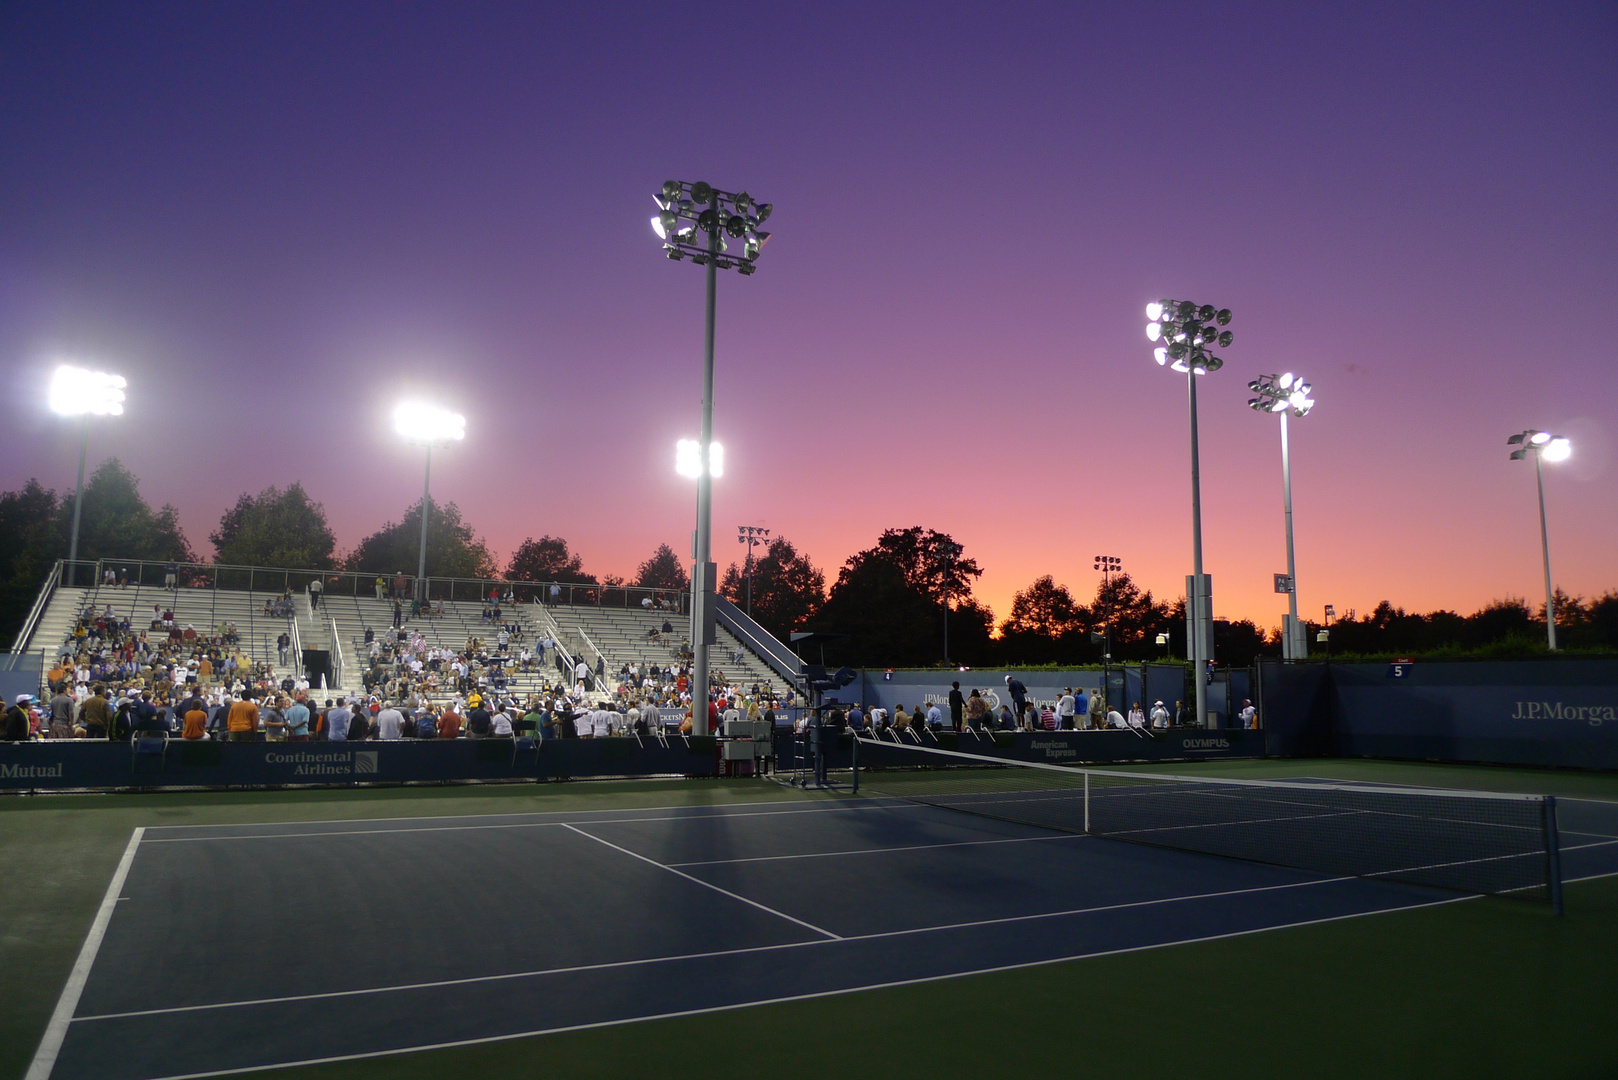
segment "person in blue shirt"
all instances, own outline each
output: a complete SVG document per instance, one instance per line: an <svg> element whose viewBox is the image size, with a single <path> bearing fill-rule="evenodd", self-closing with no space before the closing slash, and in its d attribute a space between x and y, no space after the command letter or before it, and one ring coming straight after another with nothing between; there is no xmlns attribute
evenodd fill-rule
<svg viewBox="0 0 1618 1080"><path fill-rule="evenodd" d="M855 730L863 730L865 723L865 717L858 704L855 704L850 707L847 718L849 728Z"/></svg>
<svg viewBox="0 0 1618 1080"><path fill-rule="evenodd" d="M1020 716L1024 715L1026 709L1027 687L1019 680L1015 679L1010 675L1005 675L1005 680L1010 697L1011 695L1015 715Z"/></svg>
<svg viewBox="0 0 1618 1080"><path fill-rule="evenodd" d="M294 703L282 712L288 741L309 741L310 712L303 698L299 696Z"/></svg>
<svg viewBox="0 0 1618 1080"><path fill-rule="evenodd" d="M1074 725L1081 728L1087 725L1089 712L1089 699L1082 687L1075 692Z"/></svg>

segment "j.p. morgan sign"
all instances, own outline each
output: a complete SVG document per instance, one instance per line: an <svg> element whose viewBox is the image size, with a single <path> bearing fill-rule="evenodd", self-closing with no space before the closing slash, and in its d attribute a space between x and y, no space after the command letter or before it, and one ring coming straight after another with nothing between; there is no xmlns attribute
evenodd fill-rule
<svg viewBox="0 0 1618 1080"><path fill-rule="evenodd" d="M1611 705L1569 705L1559 701L1534 701L1518 700L1509 719L1528 720L1569 720L1586 722L1591 726L1599 727L1606 723L1618 722L1618 707Z"/></svg>

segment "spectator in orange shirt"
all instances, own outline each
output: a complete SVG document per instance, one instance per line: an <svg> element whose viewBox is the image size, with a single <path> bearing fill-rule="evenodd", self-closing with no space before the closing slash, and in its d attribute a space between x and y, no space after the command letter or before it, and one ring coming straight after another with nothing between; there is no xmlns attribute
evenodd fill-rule
<svg viewBox="0 0 1618 1080"><path fill-rule="evenodd" d="M461 718L454 706L450 705L445 708L438 721L437 728L439 738L453 739L460 737Z"/></svg>
<svg viewBox="0 0 1618 1080"><path fill-rule="evenodd" d="M251 742L257 738L258 730L259 709L252 699L254 693L250 690L243 699L234 703L229 710L227 723L229 734L229 741L238 742Z"/></svg>
<svg viewBox="0 0 1618 1080"><path fill-rule="evenodd" d="M208 715L199 698L193 698L190 703L193 707L183 715L184 726L182 736L186 740L199 740L205 737L205 732Z"/></svg>

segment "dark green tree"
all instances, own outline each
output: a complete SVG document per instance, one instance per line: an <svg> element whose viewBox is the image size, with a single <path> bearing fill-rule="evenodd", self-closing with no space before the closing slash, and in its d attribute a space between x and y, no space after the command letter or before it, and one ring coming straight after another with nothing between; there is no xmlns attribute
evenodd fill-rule
<svg viewBox="0 0 1618 1080"><path fill-rule="evenodd" d="M114 457L100 464L85 484L79 533L78 556L82 562L100 559L196 562L196 557L180 527L177 508L167 503L155 512L140 495L137 478ZM69 540L74 498L70 494L58 500L56 520L57 543L65 558Z"/></svg>
<svg viewBox="0 0 1618 1080"><path fill-rule="evenodd" d="M223 515L216 530L208 536L216 551L216 561L226 565L324 569L331 566L336 539L328 523L323 505L310 499L300 483L295 482L283 490L270 485L256 496L244 492L232 508Z"/></svg>
<svg viewBox="0 0 1618 1080"><path fill-rule="evenodd" d="M638 567L634 585L641 588L684 590L690 588L690 579L673 550L666 544L660 544L649 558Z"/></svg>
<svg viewBox="0 0 1618 1080"><path fill-rule="evenodd" d="M753 560L753 588L752 617L775 637L785 642L792 631L800 628L817 613L825 598L825 574L782 536L771 540L764 554ZM722 594L738 605L745 605L747 595L746 566L733 563L726 569L720 588Z"/></svg>
<svg viewBox="0 0 1618 1080"><path fill-rule="evenodd" d="M485 543L463 519L455 503L434 504L429 518L426 569L428 577L494 578L497 567ZM399 522L386 522L381 529L363 539L347 559L347 569L366 574L390 575L400 571L412 576L418 563L422 503L418 501L410 507Z"/></svg>
<svg viewBox="0 0 1618 1080"><path fill-rule="evenodd" d="M55 559L66 554L56 550L54 525L57 514L56 494L31 478L21 491L0 493L0 648L8 648L33 604L39 588Z"/></svg>
<svg viewBox="0 0 1618 1080"><path fill-rule="evenodd" d="M596 584L596 577L584 571L581 557L570 551L566 539L545 535L537 539L527 537L511 556L506 571L506 577L511 580L521 581Z"/></svg>
<svg viewBox="0 0 1618 1080"><path fill-rule="evenodd" d="M1026 589L1015 593L1010 615L1000 626L1001 653L1005 662L1013 664L1042 664L1076 660L1074 653L1080 635L1084 609L1076 603L1067 588L1056 584L1050 574L1037 579Z"/></svg>

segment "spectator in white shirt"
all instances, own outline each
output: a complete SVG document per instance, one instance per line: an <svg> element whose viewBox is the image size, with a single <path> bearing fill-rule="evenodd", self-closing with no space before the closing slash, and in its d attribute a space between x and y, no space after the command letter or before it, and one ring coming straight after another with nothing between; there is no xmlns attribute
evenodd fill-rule
<svg viewBox="0 0 1618 1080"><path fill-rule="evenodd" d="M396 740L400 738L403 716L399 710L390 704L377 715L377 733L379 738L383 740Z"/></svg>
<svg viewBox="0 0 1618 1080"><path fill-rule="evenodd" d="M1126 729L1128 726L1124 716L1115 707L1107 712L1107 723L1109 727L1119 729Z"/></svg>
<svg viewBox="0 0 1618 1080"><path fill-rule="evenodd" d="M1149 715L1151 726L1155 729L1166 729L1170 724L1170 715L1163 702L1159 699L1154 705Z"/></svg>
<svg viewBox="0 0 1618 1080"><path fill-rule="evenodd" d="M504 736L511 736L513 732L512 721L506 708L502 707L491 719L492 727L492 735L497 737Z"/></svg>
<svg viewBox="0 0 1618 1080"><path fill-rule="evenodd" d="M1145 728L1146 717L1139 702L1133 704L1128 716L1128 725L1132 728L1139 730Z"/></svg>

